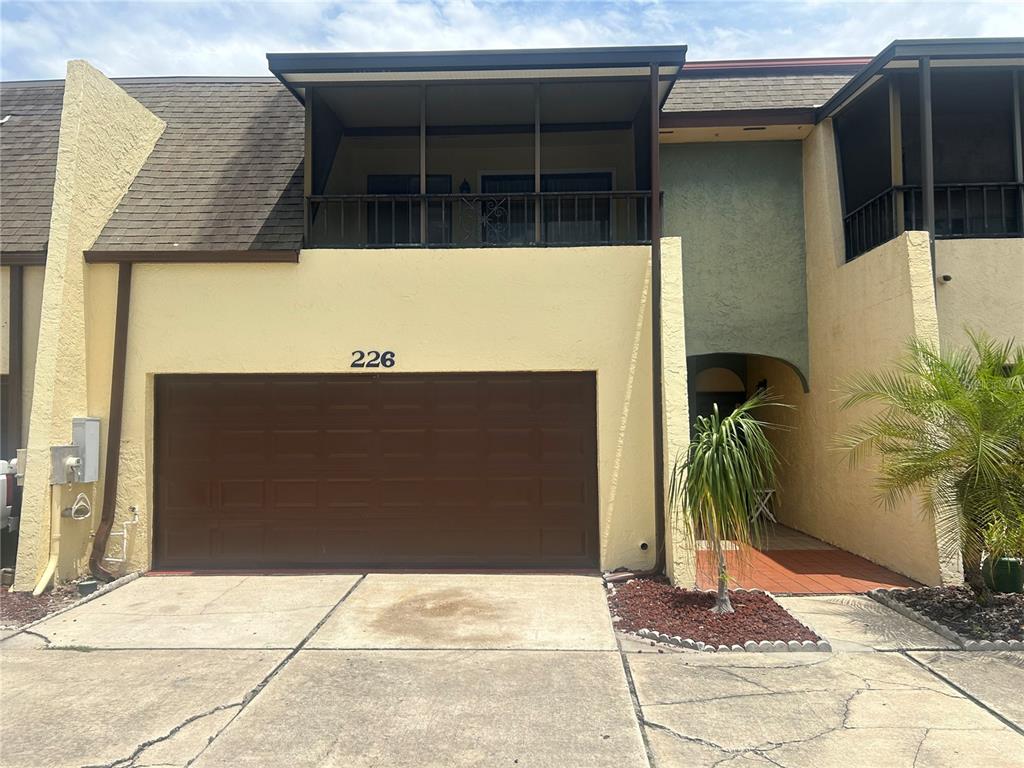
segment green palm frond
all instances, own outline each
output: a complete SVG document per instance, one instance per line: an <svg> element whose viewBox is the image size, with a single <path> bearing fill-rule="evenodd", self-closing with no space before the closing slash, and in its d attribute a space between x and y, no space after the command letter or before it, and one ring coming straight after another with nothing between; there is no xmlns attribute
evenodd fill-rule
<svg viewBox="0 0 1024 768"><path fill-rule="evenodd" d="M1021 525L1024 513L1024 348L1012 341L998 342L983 334L969 332L970 347L941 353L932 344L915 338L908 343L906 356L891 370L855 375L842 384L841 409L872 403L880 408L836 439L836 447L846 453L852 467L859 465L871 454L879 457L877 488L880 501L890 508L919 493L927 511L934 516L942 538L955 541L965 564L965 578L978 576L966 570L979 564L986 531L996 524Z"/></svg>
<svg viewBox="0 0 1024 768"><path fill-rule="evenodd" d="M775 487L775 470L779 459L765 431L782 427L755 417L755 411L768 405L787 407L766 391L755 395L723 418L716 404L711 415L697 418L688 452L677 460L670 478L669 503L682 527L692 536L706 539L723 564L720 579L725 579L723 549L724 542L749 544L760 536L759 521L753 514L761 492Z"/></svg>

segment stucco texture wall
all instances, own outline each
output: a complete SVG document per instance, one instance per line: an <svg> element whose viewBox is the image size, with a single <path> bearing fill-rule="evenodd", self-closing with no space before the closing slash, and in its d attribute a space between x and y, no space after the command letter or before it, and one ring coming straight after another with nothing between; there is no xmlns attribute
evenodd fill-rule
<svg viewBox="0 0 1024 768"><path fill-rule="evenodd" d="M359 372L349 367L352 349L388 349L396 352L395 372L520 371L592 370L597 372L599 493L602 567L647 567L653 564L654 508L651 354L650 247L623 248L396 250L304 250L297 265L137 265L134 270L116 526L127 516L130 504L138 507L141 516L130 547L128 569L146 568L150 561L153 513L153 377L159 373Z"/></svg>
<svg viewBox="0 0 1024 768"><path fill-rule="evenodd" d="M22 388L22 409L23 414L20 447L24 447L27 443L32 399L32 389L39 332L43 285L44 267L30 266L22 268L23 311ZM2 362L0 373L9 374L10 314L9 302L10 292L10 267L2 267L0 271L0 297L2 297L2 315L3 325L1 339L2 343Z"/></svg>
<svg viewBox="0 0 1024 768"><path fill-rule="evenodd" d="M852 471L834 447L834 438L871 411L868 407L842 412L835 403L842 380L858 372L889 367L902 354L907 339L914 335L937 342L938 332L927 234L908 232L848 263L844 263L841 211L831 124L827 121L816 128L804 145L808 315L810 366L809 392L804 394L791 376L786 377L779 361L754 359L748 376L752 382L764 377L797 410L773 414L791 430L773 435L783 457L777 514L782 522L930 585L955 579L955 568L941 557L934 523L916 498L889 510L878 503L872 463Z"/></svg>
<svg viewBox="0 0 1024 768"><path fill-rule="evenodd" d="M936 245L936 267L938 275L951 275L951 282L938 282L937 301L940 342L943 348L965 346L970 343L966 331L984 332L999 340L1015 339L1024 345L1024 239L967 239L962 240L937 240Z"/></svg>
<svg viewBox="0 0 1024 768"><path fill-rule="evenodd" d="M60 127L55 182L33 383L27 459L15 589L30 589L44 569L49 551L51 506L63 508L81 491L89 496L94 509L100 508L99 484L55 486L51 495L49 447L70 443L72 417L86 415L105 417L105 413L89 413L87 336L91 329L95 339L111 336L112 328L90 329L87 317L88 290L83 252L91 246L163 131L164 123L85 61L71 61L68 65ZM61 556L57 573L58 580L79 574L87 560L91 529L98 519L94 514L90 521L62 524Z"/></svg>
<svg viewBox="0 0 1024 768"><path fill-rule="evenodd" d="M662 186L665 192L665 234L681 237L683 270L686 287L686 338L688 354L731 353L763 354L785 359L806 374L808 368L801 142L669 144L661 147Z"/></svg>

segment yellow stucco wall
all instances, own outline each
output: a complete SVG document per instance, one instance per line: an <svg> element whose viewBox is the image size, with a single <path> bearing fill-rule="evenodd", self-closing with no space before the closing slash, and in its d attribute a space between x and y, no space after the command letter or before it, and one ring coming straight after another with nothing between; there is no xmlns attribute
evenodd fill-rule
<svg viewBox="0 0 1024 768"><path fill-rule="evenodd" d="M784 459L780 480L778 514L782 522L930 585L955 577L952 568L941 563L934 522L924 514L919 502L913 499L889 511L877 502L871 465L852 471L833 447L833 438L870 411L865 408L841 413L835 402L840 381L854 373L888 366L902 353L906 340L913 335L937 341L938 333L927 234L910 232L844 264L841 211L831 123L827 121L818 126L804 144L804 189L810 367L809 392L803 394L795 377L778 361L754 357L749 375L752 381L764 378L798 409L790 414L774 414L792 430L774 436Z"/></svg>
<svg viewBox="0 0 1024 768"><path fill-rule="evenodd" d="M1024 239L966 239L962 240L940 240L936 242L936 268L939 275L951 275L952 281L938 283L937 304L939 328L942 348L969 345L965 328L985 332L998 339L1016 338L1019 343L1024 343Z"/></svg>
<svg viewBox="0 0 1024 768"><path fill-rule="evenodd" d="M92 499L94 510L99 508L98 484L56 486L51 495L49 446L70 443L72 417L89 415L87 376L88 291L83 252L91 246L163 131L164 123L83 60L68 63L61 119L54 192L33 384L27 460L15 589L30 589L44 569L49 551L51 505L61 508L82 491ZM90 527L96 524L97 514L89 521L63 524L58 580L80 572L88 557Z"/></svg>
<svg viewBox="0 0 1024 768"><path fill-rule="evenodd" d="M32 398L32 390L40 322L44 268L39 266L23 267L23 336L22 365L23 369L22 386L23 419L21 440L19 447L23 447L27 444ZM2 317L2 332L0 336L2 362L0 373L9 374L9 353L10 331L9 323L10 267L0 267L0 317Z"/></svg>
<svg viewBox="0 0 1024 768"><path fill-rule="evenodd" d="M654 551L650 280L650 249L646 247L411 250L304 250L297 265L137 265L134 270L116 530L132 505L139 507L140 521L133 536L127 569L145 568L150 564L153 502L153 375L174 372L358 372L349 367L352 349L388 349L396 352L396 372L593 370L597 372L599 493L602 567L647 567L653 564ZM103 324L95 325L96 334L109 332Z"/></svg>

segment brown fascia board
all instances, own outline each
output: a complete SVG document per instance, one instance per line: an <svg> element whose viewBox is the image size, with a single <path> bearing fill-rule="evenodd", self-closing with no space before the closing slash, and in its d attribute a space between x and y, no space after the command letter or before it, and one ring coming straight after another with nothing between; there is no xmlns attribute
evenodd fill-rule
<svg viewBox="0 0 1024 768"><path fill-rule="evenodd" d="M270 71L279 76L289 71L318 72L414 71L484 69L592 67L661 64L666 65L682 65L686 52L686 45L662 45L658 46L639 46L572 48L408 52L278 53L266 54Z"/></svg>
<svg viewBox="0 0 1024 768"><path fill-rule="evenodd" d="M779 108L777 109L764 109L675 112L662 112L660 119L660 128L728 127L774 125L796 125L815 124L815 108Z"/></svg>
<svg viewBox="0 0 1024 768"><path fill-rule="evenodd" d="M9 252L0 252L0 265L5 266L38 266L45 265L47 256L46 251L13 251Z"/></svg>
<svg viewBox="0 0 1024 768"><path fill-rule="evenodd" d="M927 58L940 60L997 58L1004 57L1019 58L1024 55L1024 38L974 38L958 39L945 39L895 40L867 64L864 68L817 110L817 122L830 117L852 96L884 70L891 61Z"/></svg>
<svg viewBox="0 0 1024 768"><path fill-rule="evenodd" d="M299 249L292 250L91 250L85 252L85 262L90 263L149 263L168 264L181 263L185 264L196 263L299 263Z"/></svg>

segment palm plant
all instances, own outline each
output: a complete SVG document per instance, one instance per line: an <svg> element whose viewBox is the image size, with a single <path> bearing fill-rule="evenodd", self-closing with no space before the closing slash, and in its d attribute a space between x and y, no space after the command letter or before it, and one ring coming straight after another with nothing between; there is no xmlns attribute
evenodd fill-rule
<svg viewBox="0 0 1024 768"><path fill-rule="evenodd" d="M766 489L774 487L777 455L764 430L775 425L755 418L753 411L775 400L766 391L753 396L723 418L715 404L712 415L697 418L692 439L685 457L676 461L670 480L669 501L688 533L707 541L717 562L718 586L714 613L733 613L728 593L728 570L724 547L730 542L738 546L749 545L760 536L760 521L754 513L759 495Z"/></svg>
<svg viewBox="0 0 1024 768"><path fill-rule="evenodd" d="M989 596L981 569L986 531L999 524L1019 525L1024 516L1024 348L1011 342L999 343L983 335L970 334L971 347L941 354L932 344L916 339L909 341L906 356L893 371L860 374L845 384L841 407L849 408L862 403L878 403L882 410L867 418L838 440L854 467L873 451L881 458L877 484L880 500L890 509L916 493L922 495L927 513L933 514L941 545L960 554L966 583L983 602Z"/></svg>

